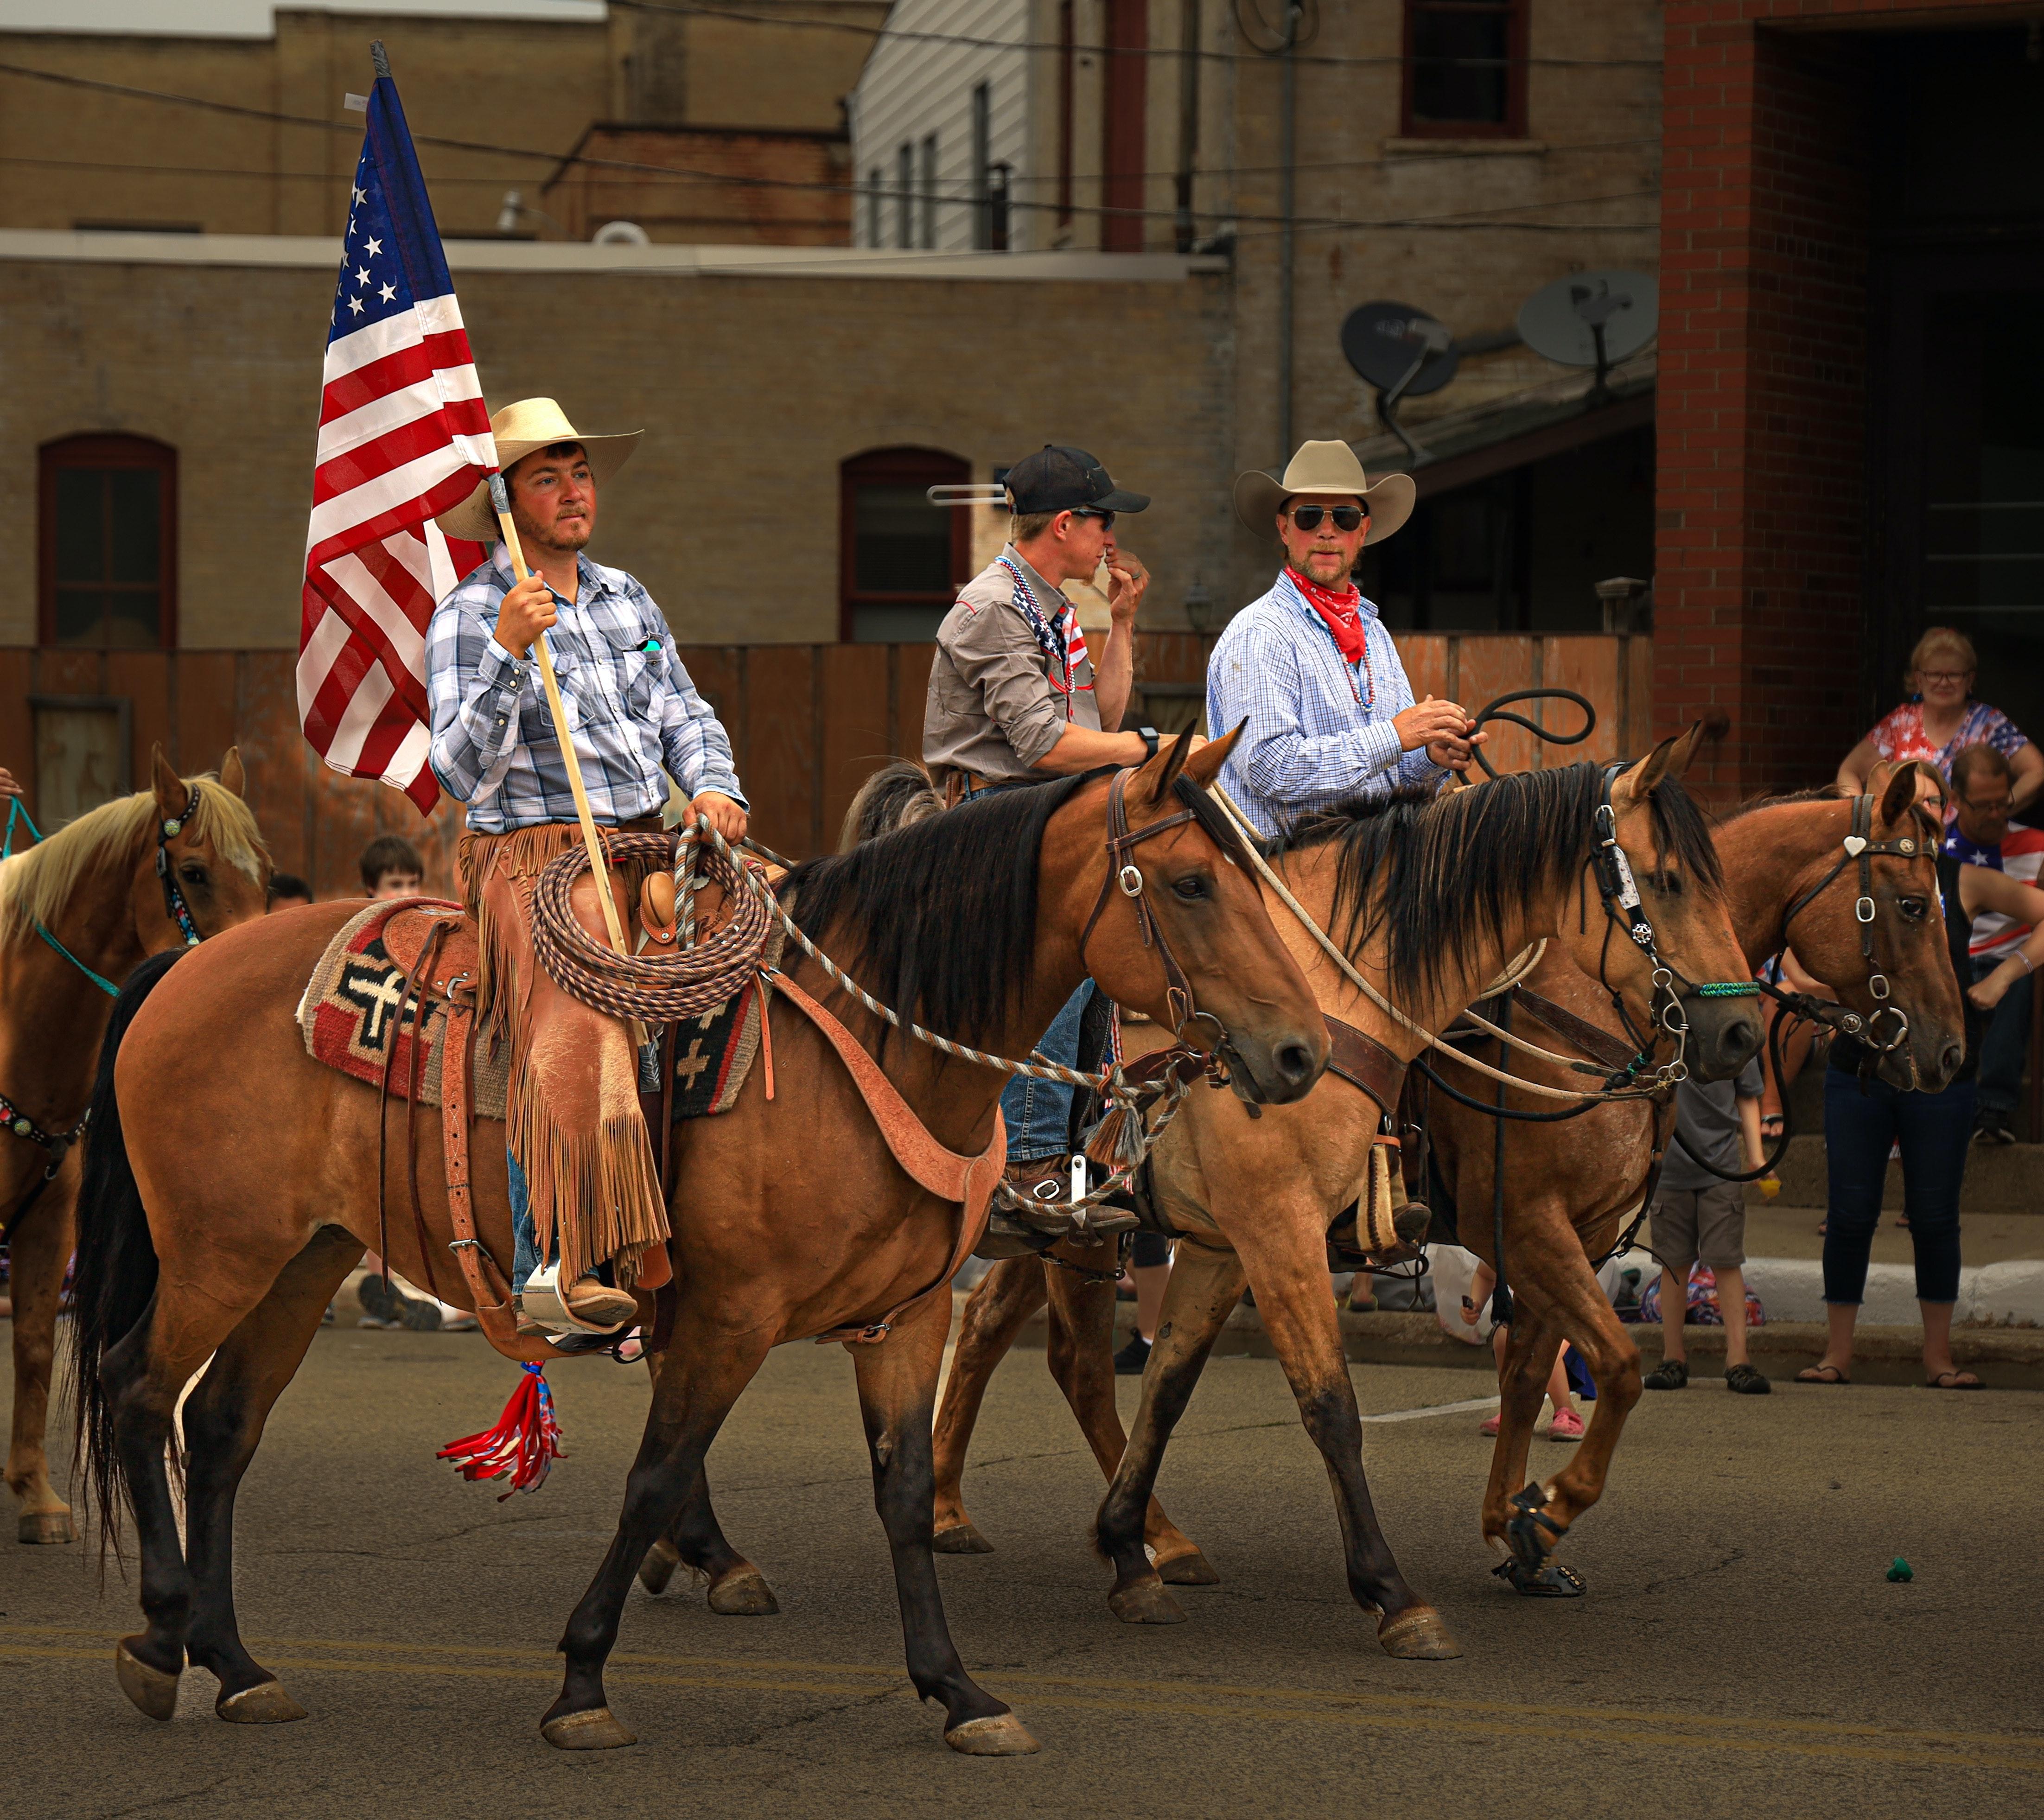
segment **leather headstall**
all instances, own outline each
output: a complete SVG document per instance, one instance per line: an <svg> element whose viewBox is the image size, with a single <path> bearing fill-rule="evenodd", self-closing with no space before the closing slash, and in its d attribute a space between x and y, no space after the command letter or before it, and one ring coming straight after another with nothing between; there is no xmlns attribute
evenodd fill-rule
<svg viewBox="0 0 2044 1820"><path fill-rule="evenodd" d="M197 946L202 939L175 877L175 871L170 862L167 845L196 815L199 800L198 785L190 785L187 804L179 816L161 820L158 825L155 868L162 889L166 916L179 931L186 946Z"/></svg>

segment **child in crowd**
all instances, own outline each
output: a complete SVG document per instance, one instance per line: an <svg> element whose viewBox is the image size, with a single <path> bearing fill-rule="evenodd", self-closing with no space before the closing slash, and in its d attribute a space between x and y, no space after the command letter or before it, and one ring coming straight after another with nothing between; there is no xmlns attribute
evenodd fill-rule
<svg viewBox="0 0 2044 1820"><path fill-rule="evenodd" d="M379 900L419 896L423 881L424 863L412 843L399 835L385 835L371 842L363 850L359 864L365 897Z"/></svg>
<svg viewBox="0 0 2044 1820"><path fill-rule="evenodd" d="M1567 1347L1566 1342L1557 1356L1545 1393L1554 1412L1545 1434L1550 1440L1562 1442L1580 1441L1585 1432L1585 1423L1574 1403L1565 1365ZM1461 1316L1466 1324L1474 1326L1494 1292L1496 1273L1490 1265L1479 1263L1470 1286L1461 1303ZM1501 1378L1511 1331L1508 1323L1494 1325L1491 1341ZM1493 1413L1480 1426L1485 1436L1496 1436L1500 1425L1501 1413Z"/></svg>

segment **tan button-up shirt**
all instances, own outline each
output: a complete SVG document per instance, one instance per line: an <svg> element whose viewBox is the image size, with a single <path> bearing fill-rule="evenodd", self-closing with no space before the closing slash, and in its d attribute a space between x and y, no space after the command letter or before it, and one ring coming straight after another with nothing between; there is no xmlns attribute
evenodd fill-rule
<svg viewBox="0 0 2044 1820"><path fill-rule="evenodd" d="M1053 749L1067 724L1101 730L1091 659L1075 666L1073 693L1068 697L1051 683L1051 664L1015 601L1013 578L997 560L965 585L939 628L927 695L923 757L940 784L953 770L989 781L1041 781L1046 775L1032 766ZM1047 616L1064 602L1061 592L1038 574L1009 545L1002 554L1019 566Z"/></svg>

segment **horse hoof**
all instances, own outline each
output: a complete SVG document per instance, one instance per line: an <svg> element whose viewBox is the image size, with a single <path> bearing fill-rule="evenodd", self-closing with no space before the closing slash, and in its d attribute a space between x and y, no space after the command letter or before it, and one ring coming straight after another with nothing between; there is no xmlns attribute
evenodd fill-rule
<svg viewBox="0 0 2044 1820"><path fill-rule="evenodd" d="M116 1648L116 1677L123 1692L139 1711L151 1718L167 1722L173 1718L177 1702L179 1676L153 1668L135 1655L130 1645L141 1638L138 1637L121 1639Z"/></svg>
<svg viewBox="0 0 2044 1820"><path fill-rule="evenodd" d="M1118 1586L1108 1595L1110 1611L1125 1623L1166 1625L1185 1622L1185 1614L1159 1579L1153 1576L1122 1586Z"/></svg>
<svg viewBox="0 0 2044 1820"><path fill-rule="evenodd" d="M1155 1571L1162 1580L1170 1585L1213 1585L1220 1584L1220 1576L1197 1548L1191 1552L1155 1562Z"/></svg>
<svg viewBox="0 0 2044 1820"><path fill-rule="evenodd" d="M952 1749L963 1754L986 1757L1009 1757L1036 1753L1042 1747L1012 1711L965 1722L944 1733L944 1741Z"/></svg>
<svg viewBox="0 0 2044 1820"><path fill-rule="evenodd" d="M71 1512L67 1509L53 1512L23 1513L17 1522L17 1541L23 1545L42 1545L75 1543L79 1538Z"/></svg>
<svg viewBox="0 0 2044 1820"><path fill-rule="evenodd" d="M271 1680L217 1701L216 1714L226 1722L254 1725L284 1723L305 1719L308 1712L286 1692L279 1681Z"/></svg>
<svg viewBox="0 0 2044 1820"><path fill-rule="evenodd" d="M934 1534L932 1545L934 1552L949 1554L986 1554L995 1552L994 1546L968 1521Z"/></svg>
<svg viewBox="0 0 2044 1820"><path fill-rule="evenodd" d="M1439 1612L1429 1606L1414 1606L1394 1617L1383 1619L1377 1628L1380 1644L1388 1655L1400 1660L1443 1661L1459 1658L1463 1653L1452 1638Z"/></svg>
<svg viewBox="0 0 2044 1820"><path fill-rule="evenodd" d="M663 1540L654 1543L643 1560L636 1577L649 1594L657 1596L665 1591L681 1561L678 1552L672 1544Z"/></svg>
<svg viewBox="0 0 2044 1820"><path fill-rule="evenodd" d="M561 1750L594 1750L618 1748L635 1745L637 1738L616 1719L607 1707L559 1715L544 1721L540 1728L543 1740Z"/></svg>
<svg viewBox="0 0 2044 1820"><path fill-rule="evenodd" d="M707 1596L711 1611L726 1615L774 1615L780 1611L775 1597L758 1569L748 1565L733 1570L713 1584Z"/></svg>

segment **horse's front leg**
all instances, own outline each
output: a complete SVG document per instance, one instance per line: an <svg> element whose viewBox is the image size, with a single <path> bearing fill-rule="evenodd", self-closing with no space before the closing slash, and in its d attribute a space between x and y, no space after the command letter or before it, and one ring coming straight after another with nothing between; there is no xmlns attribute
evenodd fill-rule
<svg viewBox="0 0 2044 1820"><path fill-rule="evenodd" d="M665 1536L653 1544L638 1569L638 1579L650 1595L664 1592L678 1566L685 1565L708 1580L707 1603L711 1611L724 1615L771 1615L779 1611L777 1599L759 1569L732 1547L723 1533L713 1509L705 1470L699 1470L680 1511Z"/></svg>
<svg viewBox="0 0 2044 1820"><path fill-rule="evenodd" d="M80 1150L75 1145L30 1210L6 1231L10 1257L14 1383L12 1430L6 1472L6 1482L19 1502L17 1538L23 1544L63 1544L77 1541L71 1510L51 1484L46 1449L47 1419L59 1307L66 1266L73 1248Z"/></svg>
<svg viewBox="0 0 2044 1820"><path fill-rule="evenodd" d="M971 1438L990 1377L1030 1316L1045 1304L1047 1266L1033 1255L996 1261L969 1295L934 1431L934 1542L936 1551L950 1553L993 1553L993 1547L967 1517L962 1499L962 1477Z"/></svg>
<svg viewBox="0 0 2044 1820"><path fill-rule="evenodd" d="M736 1334L719 1329L690 1307L685 1288L672 1340L662 1357L644 1434L628 1478L616 1538L567 1626L559 1648L567 1660L561 1693L540 1722L545 1741L563 1749L609 1749L636 1741L609 1710L603 1677L632 1581L650 1549L669 1530L701 1474L703 1459L728 1412L763 1361L770 1346L759 1332Z"/></svg>
<svg viewBox="0 0 2044 1820"><path fill-rule="evenodd" d="M1181 1622L1185 1615L1145 1551L1146 1534L1155 1480L1173 1429L1188 1403L1212 1346L1240 1297L1246 1278L1236 1254L1187 1238L1178 1246L1153 1346L1143 1376L1142 1400L1136 1419L1096 1519L1096 1546L1116 1570L1116 1583L1108 1598L1111 1611L1125 1622L1169 1623Z"/></svg>
<svg viewBox="0 0 2044 1820"><path fill-rule="evenodd" d="M872 1467L876 1505L889 1545L901 1615L909 1676L920 1696L940 1701L946 1711L945 1741L962 1753L986 1756L1026 1755L1040 1747L1009 1707L980 1688L965 1671L948 1631L934 1564L932 1422L950 1314L948 1294L939 1294L909 1311L882 1342L851 1346Z"/></svg>

